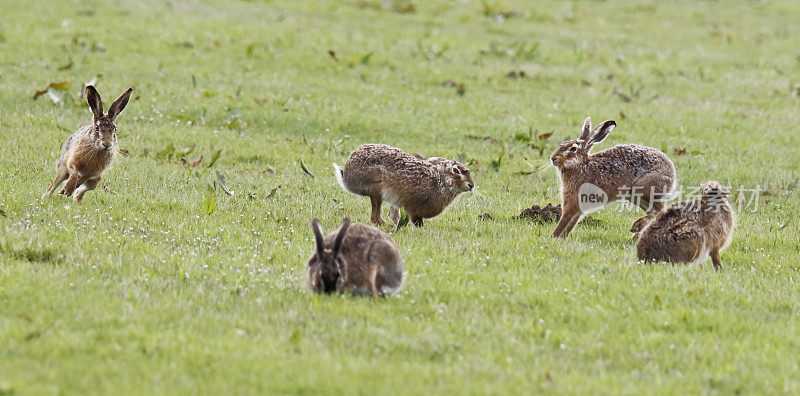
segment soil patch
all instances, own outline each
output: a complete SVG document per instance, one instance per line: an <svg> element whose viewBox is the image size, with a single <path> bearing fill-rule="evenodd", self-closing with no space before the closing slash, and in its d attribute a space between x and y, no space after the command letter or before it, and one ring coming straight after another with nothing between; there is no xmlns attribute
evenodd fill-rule
<svg viewBox="0 0 800 396"><path fill-rule="evenodd" d="M561 215L561 204L556 205L548 204L546 206L542 207L535 205L530 208L523 210L517 218L520 219L529 219L533 221L542 223L549 222L554 222L559 220Z"/></svg>

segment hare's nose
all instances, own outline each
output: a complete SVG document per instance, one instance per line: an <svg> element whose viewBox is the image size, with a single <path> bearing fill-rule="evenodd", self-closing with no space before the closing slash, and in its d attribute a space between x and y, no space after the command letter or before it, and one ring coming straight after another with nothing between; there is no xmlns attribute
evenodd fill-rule
<svg viewBox="0 0 800 396"><path fill-rule="evenodd" d="M107 150L111 148L112 144L108 143L103 143L103 147Z"/></svg>
<svg viewBox="0 0 800 396"><path fill-rule="evenodd" d="M469 185L467 185L470 190L472 190L474 188L474 184L470 183L467 184Z"/></svg>

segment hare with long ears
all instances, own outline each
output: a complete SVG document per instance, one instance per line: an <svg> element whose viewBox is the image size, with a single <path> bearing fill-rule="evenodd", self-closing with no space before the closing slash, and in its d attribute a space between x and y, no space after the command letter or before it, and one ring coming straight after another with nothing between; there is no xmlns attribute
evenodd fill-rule
<svg viewBox="0 0 800 396"><path fill-rule="evenodd" d="M637 253L639 260L679 263L701 263L711 258L715 269L722 269L720 252L730 244L735 224L733 209L727 199L729 191L716 181L707 181L701 185L701 198L677 203L659 212L645 216L635 222L632 231L638 232Z"/></svg>
<svg viewBox="0 0 800 396"><path fill-rule="evenodd" d="M132 92L131 87L113 102L107 114L104 114L102 101L100 95L92 85L88 85L85 89L87 101L93 114L93 120L92 124L84 126L69 137L64 145L56 167L57 175L50 189L43 195L42 200L50 197L63 181L68 180L65 186L59 193L73 198L75 202L80 202L85 192L95 189L103 174L112 162L117 150L115 120L127 104Z"/></svg>
<svg viewBox="0 0 800 396"><path fill-rule="evenodd" d="M552 164L559 170L562 204L562 216L553 233L553 237L566 237L585 214L600 209L611 202L623 199L629 201L650 213L660 210L666 201L672 197L676 180L675 168L671 160L662 151L649 147L631 144L619 145L590 155L591 147L604 140L617 124L612 120L604 121L592 131L590 117L586 117L579 139L562 142L551 156Z"/></svg>
<svg viewBox="0 0 800 396"><path fill-rule="evenodd" d="M359 223L351 224L349 218L345 218L339 230L324 237L319 220L315 218L311 223L316 242L316 251L309 261L307 268L307 281L311 291L328 294L335 292L382 297L395 293L401 287L403 275L403 264L398 247L388 235L375 227Z"/></svg>
<svg viewBox="0 0 800 396"><path fill-rule="evenodd" d="M474 189L474 182L468 168L457 161L438 157L427 158L406 153L398 148L382 144L363 144L352 151L343 167L334 164L336 177L343 189L355 194L369 197L371 202L371 220L375 225L386 225L381 216L381 205L383 201L389 202L391 206L389 217L396 224L399 219L399 208L405 208L411 222L417 226L423 226L423 219L437 216L461 193Z"/></svg>

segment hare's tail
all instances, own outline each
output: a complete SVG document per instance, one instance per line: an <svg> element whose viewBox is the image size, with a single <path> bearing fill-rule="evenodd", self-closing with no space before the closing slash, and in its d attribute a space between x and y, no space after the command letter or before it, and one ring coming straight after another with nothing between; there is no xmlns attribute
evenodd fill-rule
<svg viewBox="0 0 800 396"><path fill-rule="evenodd" d="M343 173L341 167L340 167L335 163L333 163L334 171L336 179L339 184L344 190L353 193L346 186L343 177Z"/></svg>

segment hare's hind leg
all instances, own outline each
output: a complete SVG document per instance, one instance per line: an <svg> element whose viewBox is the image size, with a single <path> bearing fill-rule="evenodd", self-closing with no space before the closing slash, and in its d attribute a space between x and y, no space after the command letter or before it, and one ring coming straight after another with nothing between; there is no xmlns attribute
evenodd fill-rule
<svg viewBox="0 0 800 396"><path fill-rule="evenodd" d="M422 227L424 224L424 220L422 216L411 215L413 214L407 212L409 221L415 226L418 227Z"/></svg>
<svg viewBox="0 0 800 396"><path fill-rule="evenodd" d="M100 177L89 178L78 187L75 192L74 198L73 198L75 202L80 202L83 198L83 196L87 190L88 191L94 190L101 179Z"/></svg>
<svg viewBox="0 0 800 396"><path fill-rule="evenodd" d="M377 280L378 270L379 266L377 263L373 263L373 267L370 276L370 284L372 291L373 298L374 297L381 297L383 296L382 292L378 289Z"/></svg>
<svg viewBox="0 0 800 396"><path fill-rule="evenodd" d="M42 200L49 198L58 187L69 177L69 173L66 167L59 167L57 170L57 175L52 185L48 191L42 196Z"/></svg>
<svg viewBox="0 0 800 396"><path fill-rule="evenodd" d="M712 249L710 253L713 265L716 271L717 270L721 270L722 266L719 249Z"/></svg>
<svg viewBox="0 0 800 396"><path fill-rule="evenodd" d="M76 171L71 171L69 177L65 185L59 193L69 197L73 195L73 193L77 187L81 185L85 180L85 178L79 175Z"/></svg>
<svg viewBox="0 0 800 396"><path fill-rule="evenodd" d="M632 197L631 202L640 207L648 214L656 213L662 209L665 203L669 201L672 197L674 186L674 180L665 177L657 171L652 171L639 177L632 185L642 187L636 190L639 194Z"/></svg>

